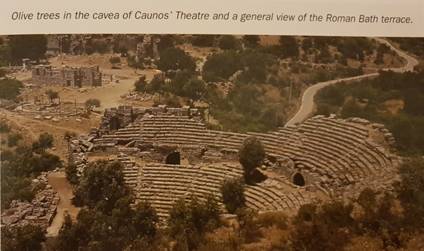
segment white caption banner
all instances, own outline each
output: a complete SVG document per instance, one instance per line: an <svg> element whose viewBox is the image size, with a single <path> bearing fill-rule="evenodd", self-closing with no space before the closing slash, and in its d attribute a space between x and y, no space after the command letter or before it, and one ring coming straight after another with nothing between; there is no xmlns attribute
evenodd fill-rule
<svg viewBox="0 0 424 251"><path fill-rule="evenodd" d="M6 35L17 34L42 34L89 33L146 33L221 34L259 34L282 35L376 36L424 37L424 0L239 0L218 0L210 1L188 0L171 1L167 0L126 0L116 1L94 0L76 0L68 1L46 0L15 0L3 2L0 11L0 34Z"/></svg>

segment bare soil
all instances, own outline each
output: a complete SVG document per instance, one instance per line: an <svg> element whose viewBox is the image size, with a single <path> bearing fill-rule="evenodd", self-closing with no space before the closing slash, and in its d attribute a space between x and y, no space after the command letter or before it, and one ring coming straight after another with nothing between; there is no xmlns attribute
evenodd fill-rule
<svg viewBox="0 0 424 251"><path fill-rule="evenodd" d="M61 227L62 227L65 217L66 213L70 215L73 220L76 220L76 218L80 209L76 207L72 204L73 192L72 187L68 181L64 172L55 172L48 175L48 182L58 194L60 198L57 208L56 216L54 218L51 224L47 230L47 236L57 236Z"/></svg>

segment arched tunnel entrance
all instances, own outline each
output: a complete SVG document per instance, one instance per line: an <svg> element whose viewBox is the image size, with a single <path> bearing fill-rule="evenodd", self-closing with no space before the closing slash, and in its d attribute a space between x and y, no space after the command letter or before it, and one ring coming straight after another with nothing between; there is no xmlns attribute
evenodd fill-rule
<svg viewBox="0 0 424 251"><path fill-rule="evenodd" d="M298 173L296 173L295 175L294 173L293 179L293 183L298 186L305 186L305 180L302 174Z"/></svg>
<svg viewBox="0 0 424 251"><path fill-rule="evenodd" d="M179 152L173 152L169 154L166 158L166 164L179 165L180 165L181 161L181 157Z"/></svg>
<svg viewBox="0 0 424 251"><path fill-rule="evenodd" d="M119 130L117 129L121 128L121 122L120 120L117 116L113 116L110 120L110 122L109 126L111 130Z"/></svg>

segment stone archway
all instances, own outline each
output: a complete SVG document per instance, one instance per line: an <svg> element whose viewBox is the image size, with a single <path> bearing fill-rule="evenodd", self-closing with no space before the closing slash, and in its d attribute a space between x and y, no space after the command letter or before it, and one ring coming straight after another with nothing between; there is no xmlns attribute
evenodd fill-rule
<svg viewBox="0 0 424 251"><path fill-rule="evenodd" d="M297 173L294 174L292 180L295 185L300 186L305 186L306 183L304 178L302 174L297 172Z"/></svg>
<svg viewBox="0 0 424 251"><path fill-rule="evenodd" d="M173 152L167 155L165 163L168 164L176 165L180 165L181 161L181 157L179 152Z"/></svg>

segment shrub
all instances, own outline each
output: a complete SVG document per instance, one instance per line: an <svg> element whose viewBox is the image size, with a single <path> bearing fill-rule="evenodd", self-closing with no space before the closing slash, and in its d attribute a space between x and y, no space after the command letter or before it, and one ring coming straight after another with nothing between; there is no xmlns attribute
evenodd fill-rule
<svg viewBox="0 0 424 251"><path fill-rule="evenodd" d="M93 98L89 98L91 99L86 100L85 105L86 108L91 110L94 107L100 107L101 103L100 104L100 100Z"/></svg>
<svg viewBox="0 0 424 251"><path fill-rule="evenodd" d="M223 202L226 208L229 213L234 213L239 209L244 207L245 206L244 185L241 180L235 179L231 180L225 180L221 187L221 192L223 200Z"/></svg>
<svg viewBox="0 0 424 251"><path fill-rule="evenodd" d="M53 145L54 139L52 135L48 133L42 133L41 135L40 133L38 140L35 142L34 142L32 146L34 151L39 151L37 152L44 151L49 148L53 147Z"/></svg>
<svg viewBox="0 0 424 251"><path fill-rule="evenodd" d="M286 215L282 212L265 212L267 213L262 213L257 216L257 221L258 225L265 227L268 227L275 226L281 229L287 229L288 225L288 219Z"/></svg>

